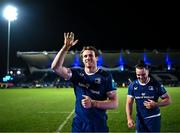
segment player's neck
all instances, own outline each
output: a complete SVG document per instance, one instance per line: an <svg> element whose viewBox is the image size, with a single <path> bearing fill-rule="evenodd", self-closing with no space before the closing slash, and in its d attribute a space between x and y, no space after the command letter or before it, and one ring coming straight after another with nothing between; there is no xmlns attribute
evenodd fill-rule
<svg viewBox="0 0 180 133"><path fill-rule="evenodd" d="M86 74L93 74L97 72L98 71L98 67L96 66L94 67L85 67L85 70Z"/></svg>
<svg viewBox="0 0 180 133"><path fill-rule="evenodd" d="M150 77L148 77L145 82L142 83L140 80L138 80L140 85L145 85L150 81Z"/></svg>

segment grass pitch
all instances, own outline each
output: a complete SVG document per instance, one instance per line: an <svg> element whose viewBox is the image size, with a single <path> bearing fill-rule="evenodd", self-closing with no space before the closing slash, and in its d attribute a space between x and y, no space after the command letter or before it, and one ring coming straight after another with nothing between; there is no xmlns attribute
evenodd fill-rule
<svg viewBox="0 0 180 133"><path fill-rule="evenodd" d="M58 132L56 131L63 132L71 132L71 124L73 116L73 112L75 100L75 95L74 97L73 89L69 88L45 88L33 89L12 88L8 89L0 89L0 132ZM161 107L162 125L161 132L180 132L180 102L179 98L180 94L180 87L167 87L167 90L170 95L172 99L172 104L167 107ZM125 88L118 88L119 105L118 109L114 110L107 110L108 116L108 124L110 132L135 132L135 129L128 129L126 123L127 123L126 119L125 108L127 89ZM135 109L134 107L133 117L135 118Z"/></svg>

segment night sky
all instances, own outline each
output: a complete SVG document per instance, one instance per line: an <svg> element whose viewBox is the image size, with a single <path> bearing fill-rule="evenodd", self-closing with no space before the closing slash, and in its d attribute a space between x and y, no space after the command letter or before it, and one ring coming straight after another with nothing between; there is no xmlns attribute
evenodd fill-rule
<svg viewBox="0 0 180 133"><path fill-rule="evenodd" d="M7 33L8 23L2 16L2 10L8 3L18 7L18 19L11 23L10 59L10 66L18 67L22 65L20 60L16 56L16 51L57 51L63 46L63 33L71 31L75 33L75 38L79 39L79 43L72 49L79 50L85 45L92 45L99 49L106 51L119 51L122 49L139 50L150 49L148 50L157 49L165 50L168 49L177 49L179 44L179 11L178 2L170 1L133 1L124 0L126 1L110 0L10 0L0 0L0 15L1 13L0 22L0 59L1 69L0 73L2 77L6 70L7 50Z"/></svg>

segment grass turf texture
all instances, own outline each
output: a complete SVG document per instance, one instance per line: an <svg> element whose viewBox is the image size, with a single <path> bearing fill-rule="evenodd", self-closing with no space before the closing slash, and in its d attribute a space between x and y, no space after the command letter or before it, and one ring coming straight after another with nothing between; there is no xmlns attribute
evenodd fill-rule
<svg viewBox="0 0 180 133"><path fill-rule="evenodd" d="M56 132L61 125L66 119L73 110L74 108L75 97L74 96L73 89L65 88L58 89L54 88L42 89L43 88L35 89L31 89L12 88L8 89L0 89L0 132ZM161 132L180 132L180 102L179 97L180 91L180 87L167 87L168 92L171 96L172 100L172 104L167 107L161 107L162 125ZM125 108L127 89L125 88L118 88L119 106L117 110L111 110L107 111L108 115L108 124L110 132L134 132L136 129L128 129L126 123L126 119ZM67 121L60 131L63 132L71 132L71 125L73 114ZM134 107L133 117L135 118L135 109Z"/></svg>

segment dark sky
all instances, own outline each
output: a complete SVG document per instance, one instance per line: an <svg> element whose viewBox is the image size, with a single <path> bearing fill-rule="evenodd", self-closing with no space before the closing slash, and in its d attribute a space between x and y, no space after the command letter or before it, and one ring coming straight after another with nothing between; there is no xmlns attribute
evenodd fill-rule
<svg viewBox="0 0 180 133"><path fill-rule="evenodd" d="M5 5L9 3L16 6L18 9L18 19L11 23L10 61L10 66L20 66L21 64L16 57L16 51L57 51L62 47L63 41L63 32L73 31L75 33L75 37L79 39L79 44L73 48L79 50L85 45L94 45L99 49L107 51L110 50L133 49L137 50L150 49L161 49L165 50L169 48L172 49L177 49L179 44L179 11L178 2L170 1L132 1L124 0L126 1L110 0L10 0L0 0L0 7L1 14L0 21L0 47L1 45L0 53L1 75L3 74L6 69L7 47L7 33L8 23L2 16L2 11Z"/></svg>

